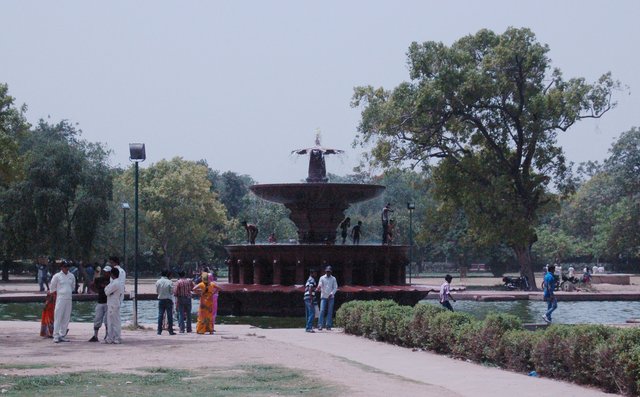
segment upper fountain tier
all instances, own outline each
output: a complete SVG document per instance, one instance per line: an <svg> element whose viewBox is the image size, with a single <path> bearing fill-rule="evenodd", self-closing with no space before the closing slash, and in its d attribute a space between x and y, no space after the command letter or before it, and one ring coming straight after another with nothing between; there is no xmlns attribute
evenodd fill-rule
<svg viewBox="0 0 640 397"><path fill-rule="evenodd" d="M307 183L277 184L270 184L256 185L249 187L257 196L268 201L284 204L291 211L290 218L298 228L298 241L302 244L334 244L336 239L336 230L350 204L368 200L378 196L384 191L385 187L380 185L328 183L324 156L330 154L340 154L343 150L322 148L317 135L315 147L296 150L292 152L300 155L309 154L309 167Z"/></svg>

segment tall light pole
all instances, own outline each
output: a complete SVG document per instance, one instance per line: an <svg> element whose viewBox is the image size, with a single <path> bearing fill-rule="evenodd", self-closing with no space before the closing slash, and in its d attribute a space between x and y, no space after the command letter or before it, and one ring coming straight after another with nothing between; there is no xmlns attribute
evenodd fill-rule
<svg viewBox="0 0 640 397"><path fill-rule="evenodd" d="M409 279L409 283L411 286L412 281L412 277L413 255L413 242L412 221L412 213L415 208L415 203L411 202L407 202L407 209L409 210L410 218L409 240L410 246L410 250Z"/></svg>
<svg viewBox="0 0 640 397"><path fill-rule="evenodd" d="M124 202L120 205L123 210L123 254L122 259L123 257L123 263L126 264L126 256L127 234L127 212L130 208L130 206L128 202Z"/></svg>
<svg viewBox="0 0 640 397"><path fill-rule="evenodd" d="M129 143L130 155L130 160L135 163L135 193L134 191L135 199L134 203L135 221L135 243L134 266L134 289L133 324L136 329L138 326L137 307L138 285L138 272L139 250L139 163L146 159L145 143Z"/></svg>

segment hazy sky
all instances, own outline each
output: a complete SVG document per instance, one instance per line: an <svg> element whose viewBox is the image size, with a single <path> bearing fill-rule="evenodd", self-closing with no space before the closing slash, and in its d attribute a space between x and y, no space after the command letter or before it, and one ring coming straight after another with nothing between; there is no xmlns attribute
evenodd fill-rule
<svg viewBox="0 0 640 397"><path fill-rule="evenodd" d="M328 160L328 171L344 176L358 163L362 149L351 147L361 111L349 107L354 85L371 85L391 88L408 79L405 52L412 41L436 40L447 44L485 27L501 33L509 26L532 28L540 42L549 44L552 66L561 68L566 78L581 76L592 81L609 70L630 89L617 94L618 107L600 120L583 121L559 137L570 161L602 160L618 134L640 124L640 1L528 1L412 1L103 1L4 1L0 2L0 82L8 82L10 94L29 107L27 117L32 123L49 116L52 123L64 118L78 123L86 140L104 142L113 151L112 165L128 165L128 142L146 142L148 160L142 166L177 155L192 160L206 159L212 169L249 174L260 182L294 182L306 177L306 160L289 156L292 149L311 146L316 128L321 129L324 145L347 150L345 156Z"/></svg>

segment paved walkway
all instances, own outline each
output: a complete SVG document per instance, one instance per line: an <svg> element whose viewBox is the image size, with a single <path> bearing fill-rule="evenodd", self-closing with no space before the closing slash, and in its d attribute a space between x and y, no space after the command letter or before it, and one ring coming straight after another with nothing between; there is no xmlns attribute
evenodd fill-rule
<svg viewBox="0 0 640 397"><path fill-rule="evenodd" d="M480 397L510 396L525 397L561 396L566 397L582 397L609 396L613 395L591 388L583 387L573 384L549 379L530 377L526 375L454 359L428 352L417 351L346 334L335 330L330 332L326 331L309 334L296 329L283 329L263 330L255 330L257 335L306 348L313 348L384 372L448 390L447 396L454 395Z"/></svg>

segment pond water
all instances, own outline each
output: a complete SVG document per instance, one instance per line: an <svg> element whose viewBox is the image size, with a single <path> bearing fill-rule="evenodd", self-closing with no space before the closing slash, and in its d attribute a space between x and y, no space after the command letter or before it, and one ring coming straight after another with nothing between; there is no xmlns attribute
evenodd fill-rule
<svg viewBox="0 0 640 397"><path fill-rule="evenodd" d="M248 324L264 328L304 328L304 318L282 318L262 316L244 316L240 317L230 316L217 316L216 324ZM40 321L44 303L8 303L0 305L0 320L33 321ZM93 322L95 311L95 302L74 302L70 321L77 322ZM144 324L155 324L157 321L158 305L157 301L138 301L138 322ZM121 311L121 318L123 323L132 321L133 313L133 301L124 301ZM194 300L192 306L192 322L197 321L198 300ZM174 326L177 330L177 319L174 315Z"/></svg>
<svg viewBox="0 0 640 397"><path fill-rule="evenodd" d="M561 301L553 314L554 323L569 324L614 324L625 323L627 319L640 318L640 302L632 301ZM468 313L479 319L483 319L488 313L493 312L512 314L520 318L523 323L542 323L542 315L546 312L547 304L542 301L524 301L496 302L462 301L452 302L454 310ZM437 301L425 300L420 303L440 305Z"/></svg>
<svg viewBox="0 0 640 397"><path fill-rule="evenodd" d="M620 301L582 302L558 302L558 309L554 312L553 317L555 323L571 324L584 323L619 324L633 318L640 318L640 302L630 301ZM542 323L542 316L546 310L546 302L536 301L488 302L466 301L458 301L452 303L456 311L467 312L479 319L483 319L488 313L493 312L512 314L518 317L525 323ZM295 317L286 317L218 316L216 322L220 324L248 324L263 328L299 328L304 327L304 319ZM45 303L9 303L0 305L0 320L39 321ZM81 322L93 322L95 302L74 302L70 321ZM157 301L139 301L138 306L138 319L140 323L149 324L155 324L157 320ZM121 316L123 322L130 322L132 318L132 311L133 305L131 301L125 301L122 308ZM194 323L197 319L198 301L194 299L192 307L192 316ZM435 300L425 300L420 303L439 305Z"/></svg>

